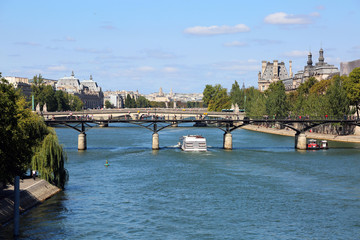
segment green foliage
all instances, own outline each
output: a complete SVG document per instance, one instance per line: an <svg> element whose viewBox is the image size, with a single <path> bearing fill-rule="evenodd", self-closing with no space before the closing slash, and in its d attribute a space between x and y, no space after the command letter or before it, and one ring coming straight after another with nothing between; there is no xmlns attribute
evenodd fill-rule
<svg viewBox="0 0 360 240"><path fill-rule="evenodd" d="M220 84L218 84L211 88L213 88L213 94L208 104L208 111L220 111L223 109L229 109L231 106L231 102L230 98L227 93L227 89L222 87Z"/></svg>
<svg viewBox="0 0 360 240"><path fill-rule="evenodd" d="M266 115L266 100L265 95L258 90L253 87L252 87L248 89L247 88L246 94L247 98L245 106L246 115L249 117L254 118L262 117L262 116Z"/></svg>
<svg viewBox="0 0 360 240"><path fill-rule="evenodd" d="M318 82L317 82L310 88L309 92L310 94L323 95L327 92L326 91L331 84L331 79L326 79L328 80L322 80Z"/></svg>
<svg viewBox="0 0 360 240"><path fill-rule="evenodd" d="M310 77L308 80L301 84L297 90L297 91L299 94L300 95L308 95L310 91L310 90L317 82L317 81L314 77Z"/></svg>
<svg viewBox="0 0 360 240"><path fill-rule="evenodd" d="M215 88L211 85L206 85L204 90L203 93L203 101L208 107L211 100L212 100L215 95Z"/></svg>
<svg viewBox="0 0 360 240"><path fill-rule="evenodd" d="M189 108L203 108L204 106L203 102L192 102L188 101L190 102L186 102L186 107Z"/></svg>
<svg viewBox="0 0 360 240"><path fill-rule="evenodd" d="M39 173L40 177L53 184L63 189L65 184L68 180L68 171L64 168L64 164L67 158L63 149L61 145L59 144L58 139L54 130L51 130L49 134L45 138L40 146L37 147L35 153L32 158L32 169L36 169Z"/></svg>
<svg viewBox="0 0 360 240"><path fill-rule="evenodd" d="M112 103L108 100L106 100L105 103L105 108L108 109L114 108L113 104L110 104Z"/></svg>
<svg viewBox="0 0 360 240"><path fill-rule="evenodd" d="M127 96L125 100L125 108L136 108L136 102L134 98L129 95L131 94L127 94Z"/></svg>
<svg viewBox="0 0 360 240"><path fill-rule="evenodd" d="M25 129L24 126L28 125L26 119L31 113L30 111L23 108L25 101L20 97L19 92L15 90L13 86L9 84L5 79L1 79L0 84L0 108L1 112L0 117L0 172L0 181L4 183L12 182L13 179L16 175L21 176L26 172L30 159L27 158L31 153L30 136L27 134L33 132L28 129Z"/></svg>
<svg viewBox="0 0 360 240"><path fill-rule="evenodd" d="M306 81L300 85L296 92L288 96L288 101L290 109L292 115L299 115L303 116L307 115L318 116L324 116L327 109L325 99L322 95L324 94L328 85L328 82L323 82L319 83L313 76Z"/></svg>
<svg viewBox="0 0 360 240"><path fill-rule="evenodd" d="M45 124L41 118L25 107L26 105L25 99L9 84L4 79L0 79L0 108L1 112L0 117L0 170L0 181L4 183L12 182L15 176L23 176L29 168L31 164L31 159L39 145L44 145L43 140L51 131ZM54 172L54 177L63 181L63 175L58 175L60 172ZM56 136L53 131L53 138L56 138Z"/></svg>
<svg viewBox="0 0 360 240"><path fill-rule="evenodd" d="M287 100L287 96L285 92L285 88L284 84L280 81L272 83L271 83L269 87L265 92L266 100L265 107L266 105L266 111L269 116L274 116L282 118L288 116L288 111L289 109Z"/></svg>
<svg viewBox="0 0 360 240"><path fill-rule="evenodd" d="M150 107L155 108L165 108L166 106L165 102L162 102L150 101Z"/></svg>
<svg viewBox="0 0 360 240"><path fill-rule="evenodd" d="M348 100L346 91L342 84L342 80L339 75L332 77L332 83L329 87L326 92L326 97L328 104L329 115L333 116L338 117L338 118L348 114L349 112L349 100Z"/></svg>
<svg viewBox="0 0 360 240"><path fill-rule="evenodd" d="M150 101L148 100L143 96L139 96L136 100L136 107L139 108L145 108L150 107Z"/></svg>
<svg viewBox="0 0 360 240"><path fill-rule="evenodd" d="M360 94L360 68L355 68L349 75L348 77L344 79L344 87L347 93L347 96L351 104L355 106L358 118L359 118L359 114Z"/></svg>
<svg viewBox="0 0 360 240"><path fill-rule="evenodd" d="M81 111L83 107L84 104L83 103L79 97L75 95L70 94L66 94L66 96L67 102L69 106L69 110L74 111Z"/></svg>
<svg viewBox="0 0 360 240"><path fill-rule="evenodd" d="M79 97L62 91L55 91L52 86L44 84L44 80L40 74L38 76L34 76L32 81L33 81L31 88L32 88L32 93L34 97L35 105L39 104L41 108L46 104L48 111L69 111L67 110L75 111L79 111L83 108L83 104Z"/></svg>
<svg viewBox="0 0 360 240"><path fill-rule="evenodd" d="M231 103L233 104L237 104L240 109L243 109L244 107L245 95L245 91L244 89L240 89L239 85L236 80L235 82L232 86L230 93Z"/></svg>

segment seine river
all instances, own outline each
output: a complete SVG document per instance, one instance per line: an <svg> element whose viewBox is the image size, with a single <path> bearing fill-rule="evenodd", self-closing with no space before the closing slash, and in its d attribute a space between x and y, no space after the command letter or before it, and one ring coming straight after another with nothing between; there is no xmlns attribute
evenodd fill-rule
<svg viewBox="0 0 360 240"><path fill-rule="evenodd" d="M67 151L68 159L66 166L70 175L66 190L21 216L20 239L359 239L360 233L360 144L330 142L331 149L316 151L295 151L294 138L241 130L233 132L233 151L226 151L221 148L223 132L215 128L202 128L182 127L165 129L159 133L161 150L151 151L151 131L142 128L120 125L115 127L90 129L87 133L88 150L84 152L77 152L77 132L68 128L56 128L59 139ZM189 134L200 134L207 138L209 151L205 153L193 153L183 152L175 147L180 137ZM11 224L1 230L0 237L8 238L12 237ZM104 166L106 159L110 164L109 168Z"/></svg>

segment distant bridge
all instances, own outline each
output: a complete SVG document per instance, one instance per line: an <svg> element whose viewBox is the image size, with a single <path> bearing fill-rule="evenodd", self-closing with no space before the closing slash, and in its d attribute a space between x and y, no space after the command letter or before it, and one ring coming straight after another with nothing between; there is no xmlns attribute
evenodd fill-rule
<svg viewBox="0 0 360 240"><path fill-rule="evenodd" d="M65 112L47 112L42 114L46 120L51 119L67 119L75 117L79 118L89 117L94 120L99 120L99 121L111 119L123 119L124 117L135 120L143 118L149 116L155 116L164 118L168 120L179 119L185 119L190 117L201 118L205 117L216 118L224 118L239 119L244 117L245 115L242 111L241 113L227 112L208 112L206 108L178 108L174 109L168 108L126 108L124 109L88 110L72 112L69 111Z"/></svg>
<svg viewBox="0 0 360 240"><path fill-rule="evenodd" d="M74 129L80 132L78 139L78 150L86 150L86 130L97 125L102 126L107 126L113 123L127 123L137 125L145 128L153 132L152 139L152 150L159 150L159 136L158 132L169 127L174 127L184 123L193 123L194 127L207 126L211 126L216 127L224 131L223 144L223 149L232 149L232 136L231 132L243 126L250 124L266 123L271 124L279 124L295 131L295 148L300 149L306 149L306 139L305 132L319 125L331 123L339 123L345 125L354 125L360 127L360 123L359 119L335 119L331 118L311 119L307 118L283 119L270 119L261 117L253 119L244 117L244 113L238 114L218 113L204 114L201 110L184 113L181 109L182 115L177 110L173 113L163 111L161 115L156 114L152 115L155 111L142 110L144 111L136 110L134 115L133 112L122 113L123 115L116 116L117 112L111 112L107 119L101 118L96 119L88 114L79 117L73 114L64 116L64 113L59 113L56 115L51 113L51 119L47 119L45 114L45 123L52 126L59 125L64 125Z"/></svg>

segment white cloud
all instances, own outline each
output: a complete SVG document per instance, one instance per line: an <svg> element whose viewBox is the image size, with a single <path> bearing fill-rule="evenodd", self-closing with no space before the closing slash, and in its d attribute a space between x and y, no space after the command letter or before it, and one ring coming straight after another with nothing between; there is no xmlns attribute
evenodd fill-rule
<svg viewBox="0 0 360 240"><path fill-rule="evenodd" d="M56 66L52 66L48 67L48 70L51 71L65 71L68 69L63 65L60 65Z"/></svg>
<svg viewBox="0 0 360 240"><path fill-rule="evenodd" d="M153 67L147 66L141 66L143 67L138 67L137 70L143 72L151 72L155 70Z"/></svg>
<svg viewBox="0 0 360 240"><path fill-rule="evenodd" d="M164 72L169 73L173 73L178 72L178 69L174 67L164 67L163 70Z"/></svg>
<svg viewBox="0 0 360 240"><path fill-rule="evenodd" d="M299 15L289 14L282 12L278 12L269 15L264 18L264 22L270 24L279 24L283 25L292 24L310 24L312 21L312 17L316 17L320 16L320 14L316 12L312 13L308 15Z"/></svg>
<svg viewBox="0 0 360 240"><path fill-rule="evenodd" d="M187 34L198 35L213 35L230 34L242 32L249 32L250 28L244 24L240 24L233 26L229 26L225 25L219 26L213 25L215 26L197 26L188 28L183 31Z"/></svg>
<svg viewBox="0 0 360 240"><path fill-rule="evenodd" d="M293 50L294 51L286 52L285 51L284 56L289 57L303 57L308 55L308 52L307 51Z"/></svg>
<svg viewBox="0 0 360 240"><path fill-rule="evenodd" d="M246 42L232 41L234 42L230 42L224 43L224 46L229 47L242 47L247 45L247 44Z"/></svg>

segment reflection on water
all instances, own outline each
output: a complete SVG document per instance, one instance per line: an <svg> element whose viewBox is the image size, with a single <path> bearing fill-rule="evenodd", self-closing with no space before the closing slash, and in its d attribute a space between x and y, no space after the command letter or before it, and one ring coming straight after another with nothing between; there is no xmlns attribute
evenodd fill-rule
<svg viewBox="0 0 360 240"><path fill-rule="evenodd" d="M330 149L326 151L298 151L294 149L294 139L290 137L278 136L243 130L233 132L233 151L223 151L222 146L223 131L213 128L168 128L159 133L161 150L155 151L151 150L152 133L144 129L133 127L94 128L87 132L88 151L77 152L77 131L65 128L57 129L58 135L68 154L67 168L71 176L66 190L37 207L32 209L21 217L21 239L356 239L360 232L360 144L329 142ZM176 147L180 137L189 134L200 134L207 138L210 151L201 153L185 152ZM0 238L11 238L12 224L1 228ZM106 160L110 163L110 167L103 167Z"/></svg>

